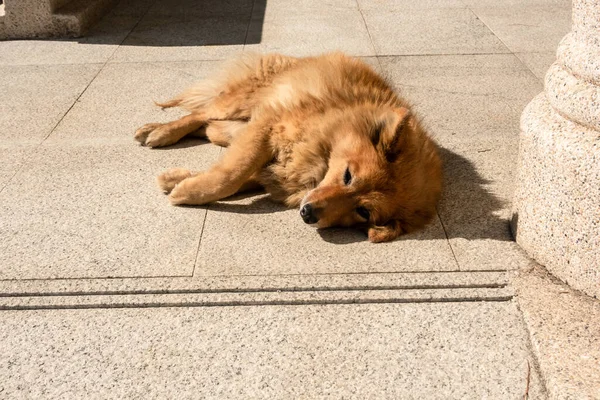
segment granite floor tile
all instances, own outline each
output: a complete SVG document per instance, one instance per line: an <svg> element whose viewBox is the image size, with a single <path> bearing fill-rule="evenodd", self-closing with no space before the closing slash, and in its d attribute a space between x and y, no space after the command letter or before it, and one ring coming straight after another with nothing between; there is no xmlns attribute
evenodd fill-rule
<svg viewBox="0 0 600 400"><path fill-rule="evenodd" d="M571 7L540 5L511 5L513 6L473 7L473 11L502 42L513 52L536 52L555 51L560 41L571 29Z"/></svg>
<svg viewBox="0 0 600 400"><path fill-rule="evenodd" d="M110 62L141 62L164 61L193 60L217 60L227 58L243 50L250 19L250 13L243 15L232 15L207 17L202 15L186 14L147 16L140 22L116 51Z"/></svg>
<svg viewBox="0 0 600 400"><path fill-rule="evenodd" d="M101 65L93 64L91 65L59 65L22 66L18 65L10 66L0 66L0 132L0 140L5 143L14 140L30 140L38 142L49 134L100 70Z"/></svg>
<svg viewBox="0 0 600 400"><path fill-rule="evenodd" d="M361 10L375 10L398 11L408 10L431 9L460 8L465 8L466 6L463 0L423 0L419 1L405 0L357 0ZM414 13L418 11L410 11Z"/></svg>
<svg viewBox="0 0 600 400"><path fill-rule="evenodd" d="M500 3L504 7L537 6L562 7L570 10L572 5L572 0L503 0L501 3L497 0L461 0L464 4L470 7L498 7Z"/></svg>
<svg viewBox="0 0 600 400"><path fill-rule="evenodd" d="M34 152L37 144L35 141L11 141L9 142L0 142L0 191L1 191L17 171L19 167L23 164L26 158Z"/></svg>
<svg viewBox="0 0 600 400"><path fill-rule="evenodd" d="M118 310L4 311L0 313L0 373L4 396L11 398L101 398L112 397L136 399L149 397L186 399L285 398L323 398L465 399L470 398L509 399L522 398L530 375L529 398L544 399L543 387L533 361L528 375L528 336L518 311L513 302L344 305L318 306L215 307Z"/></svg>
<svg viewBox="0 0 600 400"><path fill-rule="evenodd" d="M175 109L161 110L153 101L166 101L217 70L222 62L170 62L166 63L129 63L107 64L57 128L49 140L106 138L107 139L129 139L133 142L134 131L144 124L152 122L166 122L176 119L185 114L182 110Z"/></svg>
<svg viewBox="0 0 600 400"><path fill-rule="evenodd" d="M188 146L177 149L151 150L126 141L118 144L97 143L90 140L80 141L69 140L46 143L40 147L0 195L0 266L0 279L84 278L142 276L175 276L192 275L205 209L172 207L156 185L154 177L168 167L185 166L196 169L205 169L216 159L218 149L211 145Z"/></svg>
<svg viewBox="0 0 600 400"><path fill-rule="evenodd" d="M274 17L263 20L253 18L248 33L246 50L261 52L278 52L295 56L304 56L339 50L355 56L373 56L375 53L362 16L358 9L338 8L331 8L325 12L275 13Z"/></svg>
<svg viewBox="0 0 600 400"><path fill-rule="evenodd" d="M304 0L299 2L292 0L282 0L274 1L256 0L253 9L253 19L263 19L266 23L271 22L279 17L302 14L326 14L331 12L349 10L358 10L358 5L356 0Z"/></svg>
<svg viewBox="0 0 600 400"><path fill-rule="evenodd" d="M528 53L514 53L531 71L537 77L543 82L546 74L551 65L556 61L556 51L548 51L550 52Z"/></svg>
<svg viewBox="0 0 600 400"><path fill-rule="evenodd" d="M378 55L453 54L504 53L510 52L499 39L468 9L450 8L444 9L433 8L418 10L414 12L392 11L375 9L362 11Z"/></svg>
<svg viewBox="0 0 600 400"><path fill-rule="evenodd" d="M440 223L437 219L424 231L408 235L392 243L375 244L369 243L364 232L353 229L332 229L318 230L305 224L295 209L287 209L269 200L268 195L263 195L217 203L210 206L203 233L195 272L195 276L234 275L261 275L378 272L438 271L455 270L457 267Z"/></svg>
<svg viewBox="0 0 600 400"><path fill-rule="evenodd" d="M521 61L513 55L480 55L458 56L379 57L384 73L399 90L404 95L413 103L426 124L436 136L441 130L469 140L493 131L493 136L504 131L517 136L521 111L542 89L541 83Z"/></svg>
<svg viewBox="0 0 600 400"><path fill-rule="evenodd" d="M194 0L171 0L167 1L160 1L154 2L153 6L148 11L147 15L151 17L174 16L197 16L201 17L233 15L234 16L245 15L249 15L252 11L255 1L253 0L204 0L200 1ZM258 0L257 3L262 3L266 0Z"/></svg>

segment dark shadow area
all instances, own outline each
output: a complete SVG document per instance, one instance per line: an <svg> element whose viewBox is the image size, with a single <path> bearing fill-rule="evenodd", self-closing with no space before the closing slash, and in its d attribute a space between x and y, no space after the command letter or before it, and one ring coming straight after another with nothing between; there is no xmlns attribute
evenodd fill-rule
<svg viewBox="0 0 600 400"><path fill-rule="evenodd" d="M342 245L349 244L366 241L369 239L363 229L357 228L327 228L325 229L317 229L317 232L323 240L329 243Z"/></svg>
<svg viewBox="0 0 600 400"><path fill-rule="evenodd" d="M216 146L206 139L189 136L182 139L175 144L163 147L149 148L153 151L166 151L175 150L194 147L199 146L207 145Z"/></svg>
<svg viewBox="0 0 600 400"><path fill-rule="evenodd" d="M440 148L440 152L444 165L444 189L441 202L438 207L438 211L448 238L464 238L469 240L488 239L503 241L512 241L508 220L497 215L509 205L490 191L488 187L493 182L482 177L470 160L447 149Z"/></svg>
<svg viewBox="0 0 600 400"><path fill-rule="evenodd" d="M80 39L75 40L83 44L118 44L125 46L167 47L172 46L219 46L253 44L261 43L266 0L161 0L156 2L148 0L122 0Z"/></svg>
<svg viewBox="0 0 600 400"><path fill-rule="evenodd" d="M248 192L233 196L210 205L210 211L244 214L269 214L286 211L288 209L285 205L272 201L269 195L264 194L264 192L257 191L255 192ZM243 199L250 198L254 197L249 204L240 204L228 202Z"/></svg>

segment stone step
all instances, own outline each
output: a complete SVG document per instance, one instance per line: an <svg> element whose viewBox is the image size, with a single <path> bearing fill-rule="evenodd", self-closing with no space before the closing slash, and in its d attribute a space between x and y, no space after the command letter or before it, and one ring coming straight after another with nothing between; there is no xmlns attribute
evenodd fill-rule
<svg viewBox="0 0 600 400"><path fill-rule="evenodd" d="M244 292L167 294L103 295L63 296L48 296L6 297L0 298L0 310L68 309L113 308L183 307L247 306L278 305L354 304L405 303L456 302L491 301L509 301L514 294L511 288L503 287L501 288L421 289L395 290L332 290L310 291Z"/></svg>
<svg viewBox="0 0 600 400"><path fill-rule="evenodd" d="M344 290L376 290L459 288L492 288L505 287L508 283L507 271L491 271L467 272L457 271L451 272L374 273L297 275L244 275L193 277L117 278L99 279L48 279L0 280L0 297L27 296L119 295L136 294L165 294L213 292L297 291Z"/></svg>
<svg viewBox="0 0 600 400"><path fill-rule="evenodd" d="M97 279L0 281L0 309L107 308L196 306L279 305L314 304L392 303L446 302L467 301L506 301L512 298L512 289L507 286L506 272L452 272L446 273L341 274L330 275L240 276L195 278Z"/></svg>

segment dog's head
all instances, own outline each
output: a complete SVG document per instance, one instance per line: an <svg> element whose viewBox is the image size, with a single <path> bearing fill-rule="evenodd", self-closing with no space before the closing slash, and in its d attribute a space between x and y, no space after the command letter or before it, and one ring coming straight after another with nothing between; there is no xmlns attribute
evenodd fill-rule
<svg viewBox="0 0 600 400"><path fill-rule="evenodd" d="M370 241L381 242L393 240L400 235L422 227L435 216L435 207L441 192L441 164L435 145L424 131L419 122L406 107L383 109L352 109L330 126L328 135L333 138L327 174L317 187L307 193L300 206L300 215L306 223L316 224L319 228L360 225L365 227Z"/></svg>

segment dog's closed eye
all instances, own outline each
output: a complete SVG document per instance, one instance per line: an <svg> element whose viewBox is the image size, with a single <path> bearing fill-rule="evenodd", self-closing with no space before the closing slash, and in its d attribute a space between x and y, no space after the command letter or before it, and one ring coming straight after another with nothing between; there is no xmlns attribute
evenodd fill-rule
<svg viewBox="0 0 600 400"><path fill-rule="evenodd" d="M349 185L352 179L351 173L350 172L348 167L345 171L343 178L344 183L345 185Z"/></svg>
<svg viewBox="0 0 600 400"><path fill-rule="evenodd" d="M359 207L355 209L358 215L367 221L368 221L370 217L370 213L368 209L362 206Z"/></svg>

